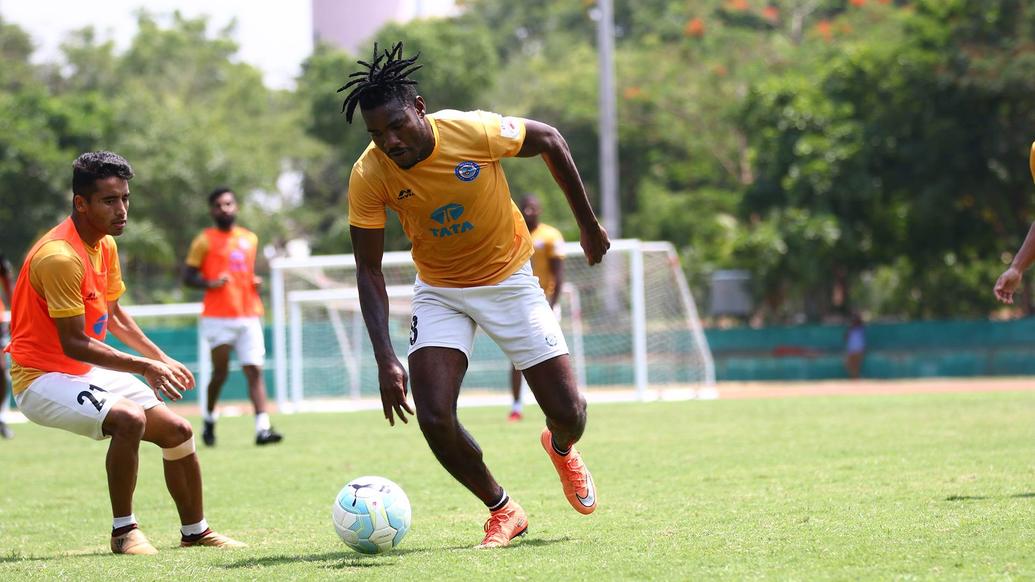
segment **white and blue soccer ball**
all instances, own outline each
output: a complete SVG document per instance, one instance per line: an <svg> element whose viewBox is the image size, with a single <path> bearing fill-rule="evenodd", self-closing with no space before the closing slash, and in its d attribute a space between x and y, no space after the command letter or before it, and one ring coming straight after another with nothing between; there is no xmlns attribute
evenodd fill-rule
<svg viewBox="0 0 1035 582"><path fill-rule="evenodd" d="M397 484L385 478L374 476L364 476L350 481L338 494L332 509L333 524L340 538L352 549L365 554L377 554L386 552L397 546L405 536L411 526L411 506L406 494Z"/></svg>

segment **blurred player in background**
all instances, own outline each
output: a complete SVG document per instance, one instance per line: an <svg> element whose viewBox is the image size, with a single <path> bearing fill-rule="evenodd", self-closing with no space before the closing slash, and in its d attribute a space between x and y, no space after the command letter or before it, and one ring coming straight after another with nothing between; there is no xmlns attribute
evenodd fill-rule
<svg viewBox="0 0 1035 582"><path fill-rule="evenodd" d="M111 437L106 463L110 498L114 517L110 546L115 554L153 554L158 552L138 528L132 505L138 470L138 449L142 439L162 448L165 481L181 518L181 546L240 547L244 545L212 531L204 518L202 480L190 423L169 410L159 398L180 399L182 391L193 388L194 380L186 366L165 355L142 331L131 316L120 307L119 300L125 290L114 236L120 236L127 225L132 169L124 158L110 152L83 153L73 164L73 214L38 240L28 253L19 274L12 300L11 341L7 348L12 357L13 388L19 409L30 421L100 440ZM143 358L114 349L103 341L108 330ZM133 374L143 376L151 387L141 382Z"/></svg>
<svg viewBox="0 0 1035 582"><path fill-rule="evenodd" d="M348 191L350 232L357 264L357 285L365 323L375 352L384 414L390 423L414 413L407 400L407 371L398 360L389 336L387 292L381 267L387 207L397 212L412 247L412 257L417 267L408 356L418 423L433 453L450 474L480 499L490 511L481 548L505 546L528 529L527 515L492 476L474 439L459 422L456 410L460 387L468 366L476 326L481 326L523 373L547 419L539 440L558 472L568 502L580 513L589 514L597 507L594 481L574 445L582 437L586 422L586 401L578 390L561 328L531 270L532 240L512 198L500 163L501 158L542 156L574 212L581 234L581 243L590 264L600 262L610 244L591 207L565 139L553 128L540 122L479 111L446 110L429 114L409 75L421 67L415 57L404 59L401 43L375 56L339 90L350 90L342 107L349 123L358 106L372 142L352 168Z"/></svg>
<svg viewBox="0 0 1035 582"><path fill-rule="evenodd" d="M531 236L533 247L533 254L531 258L532 274L537 277L550 306L559 319L559 308L558 301L563 283L563 256L559 249L564 243L563 237L559 230L540 221L542 207L538 198L532 194L526 194L520 201L519 207ZM508 417L509 421L520 421L523 417L522 386L522 374L515 366L511 371L511 388L513 399L511 410Z"/></svg>
<svg viewBox="0 0 1035 582"><path fill-rule="evenodd" d="M994 294L999 301L1008 304L1013 304L1013 296L1021 282L1023 274L1035 260L1035 222L1029 229L1025 239L1013 259L1010 266L1000 276L994 285ZM1029 156L1029 165L1033 181L1035 181L1035 143L1033 143Z"/></svg>
<svg viewBox="0 0 1035 582"><path fill-rule="evenodd" d="M188 286L205 290L200 330L211 348L212 373L203 414L203 441L208 446L215 446L216 405L228 375L230 352L235 351L247 381L250 399L255 410L255 441L257 445L277 443L284 437L272 428L267 410L267 401L263 370L265 351L262 322L263 306L258 291L262 281L255 274L255 263L258 247L258 238L254 233L235 224L238 208L235 195L229 188L216 188L208 197L210 214L216 226L204 230L193 240L186 259L183 280Z"/></svg>
<svg viewBox="0 0 1035 582"><path fill-rule="evenodd" d="M12 296L12 290L10 274L10 265L5 256L0 252L0 285L3 291L3 295L0 299L0 350L7 345L9 338L9 327L7 322L1 320L6 311L5 300L9 302ZM6 355L0 355L0 438L7 439L12 438L14 434L6 422L6 414L8 407L8 382L6 368Z"/></svg>

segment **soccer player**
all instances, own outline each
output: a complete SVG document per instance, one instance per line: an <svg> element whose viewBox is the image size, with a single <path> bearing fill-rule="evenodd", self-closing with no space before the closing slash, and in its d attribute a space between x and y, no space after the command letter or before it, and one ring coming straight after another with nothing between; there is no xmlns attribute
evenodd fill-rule
<svg viewBox="0 0 1035 582"><path fill-rule="evenodd" d="M358 106L372 142L351 169L348 195L350 232L357 264L357 283L364 320L375 351L384 416L392 426L414 412L407 400L407 372L397 358L389 337L387 292L381 267L387 207L397 212L409 239L418 273L413 300L408 359L417 421L432 451L447 471L485 504L490 513L480 548L505 546L528 529L527 514L492 477L477 443L458 421L456 407L461 383L467 368L476 326L480 326L522 371L547 419L540 441L559 474L567 500L579 513L590 514L597 506L594 481L575 447L586 425L586 401L578 391L561 328L529 266L532 246L528 230L510 194L500 161L504 157L542 156L572 208L580 229L582 245L590 265L600 261L610 245L606 232L598 223L565 140L556 129L536 121L478 111L466 112L447 110L429 114L410 74L420 68L416 57L403 59L401 43L375 56L338 91L350 89L342 108L349 123Z"/></svg>
<svg viewBox="0 0 1035 582"><path fill-rule="evenodd" d="M1008 304L1013 304L1013 294L1021 283L1023 272L1028 269L1035 260L1035 222L1030 228L1022 245L1014 257L1012 262L1008 269L1001 274L994 286L994 294L999 301ZM1029 166L1033 180L1035 180L1035 143L1033 143L1029 155Z"/></svg>
<svg viewBox="0 0 1035 582"><path fill-rule="evenodd" d="M0 354L0 438L7 439L12 438L14 434L5 421L8 402L8 388L6 368L6 356ZM3 297L10 301L12 294L10 275L10 266L4 255L0 252L0 284L4 293ZM8 327L6 323L0 322L0 344L7 345ZM4 315L6 308L3 298L0 298L0 316Z"/></svg>
<svg viewBox="0 0 1035 582"><path fill-rule="evenodd" d="M215 408L228 375L230 352L235 351L247 381L250 399L255 410L255 441L257 445L277 443L284 437L272 428L267 410L267 402L263 371L265 352L262 323L263 307L258 291L262 281L255 274L255 262L259 239L254 233L235 224L238 208L235 195L229 188L216 188L208 197L210 214L217 227L203 230L192 242L185 263L183 282L189 286L205 290L201 327L201 331L211 347L212 373L203 415L203 442L208 446L215 446L215 424L218 418Z"/></svg>
<svg viewBox="0 0 1035 582"><path fill-rule="evenodd" d="M534 251L531 260L532 274L537 277L552 310L559 315L559 307L557 303L563 283L563 256L559 249L564 242L563 237L559 230L539 221L543 206L534 194L526 194L520 201L519 207L531 237ZM508 417L509 421L520 421L523 417L522 389L521 372L516 367L511 369L511 388L513 399L511 410Z"/></svg>
<svg viewBox="0 0 1035 582"><path fill-rule="evenodd" d="M110 545L115 554L153 554L157 552L137 525L132 504L138 469L138 449L142 439L162 448L166 484L178 510L181 523L181 546L242 547L241 543L211 531L204 518L201 474L190 423L164 406L161 397L179 401L184 390L193 388L194 378L184 365L170 358L148 338L118 302L124 288L115 240L126 229L133 171L125 159L111 152L88 152L78 157L73 164L73 209L71 215L44 235L30 250L19 273L12 300L11 341L6 350L11 354L13 387L18 407L30 421L98 440L111 438L106 463L109 493L114 517ZM134 356L111 347L103 341L109 328L116 337L143 356ZM143 376L151 387L138 380L133 374Z"/></svg>

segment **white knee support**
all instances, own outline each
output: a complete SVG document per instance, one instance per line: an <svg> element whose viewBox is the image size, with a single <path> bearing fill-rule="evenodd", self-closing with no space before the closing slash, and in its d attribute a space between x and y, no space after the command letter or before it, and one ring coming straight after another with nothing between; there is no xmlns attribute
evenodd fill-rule
<svg viewBox="0 0 1035 582"><path fill-rule="evenodd" d="M163 458L168 461L176 461L195 453L196 450L193 435L191 438L177 446L169 448L163 448L162 451Z"/></svg>

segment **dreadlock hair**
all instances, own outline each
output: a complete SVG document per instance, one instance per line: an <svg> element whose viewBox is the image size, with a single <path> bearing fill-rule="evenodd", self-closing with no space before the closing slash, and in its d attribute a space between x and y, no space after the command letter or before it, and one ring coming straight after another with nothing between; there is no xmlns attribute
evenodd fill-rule
<svg viewBox="0 0 1035 582"><path fill-rule="evenodd" d="M371 62L356 61L366 69L349 74L350 81L336 91L340 93L346 89L353 88L346 96L342 106L347 122L351 124L357 104L364 109L374 108L395 99L408 104L416 95L415 85L419 83L407 77L424 66L415 64L421 53L407 59L402 58L403 42L398 42L389 50L385 50L379 55L376 41Z"/></svg>

